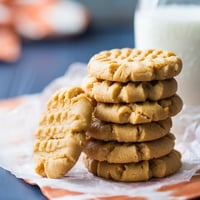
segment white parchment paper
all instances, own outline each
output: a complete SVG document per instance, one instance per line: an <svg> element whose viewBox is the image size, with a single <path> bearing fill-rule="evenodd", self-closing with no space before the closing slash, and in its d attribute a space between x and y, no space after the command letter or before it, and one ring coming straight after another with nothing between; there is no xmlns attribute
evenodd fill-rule
<svg viewBox="0 0 200 200"><path fill-rule="evenodd" d="M182 112L173 119L173 124L172 133L174 133L176 137L176 149L182 152L183 165L180 171L174 175L161 179L152 179L151 181L139 183L118 183L96 177L89 173L82 163L81 157L73 169L64 177L60 179L52 179L42 178L34 172L33 154L32 149L34 140L33 135L37 125L41 113L48 98L59 89L63 87L67 87L75 85L80 85L82 79L87 73L85 65L80 63L77 63L70 66L69 69L64 76L57 79L47 86L42 93L34 95L25 96L25 101L22 105L11 111L0 109L0 166L8 170L16 176L16 177L25 179L40 186L49 186L55 188L60 188L85 193L85 199L90 198L104 196L120 195L139 196L148 197L148 199L155 199L155 190L162 186L184 181L188 181L200 167L200 107L192 107L184 106Z"/></svg>

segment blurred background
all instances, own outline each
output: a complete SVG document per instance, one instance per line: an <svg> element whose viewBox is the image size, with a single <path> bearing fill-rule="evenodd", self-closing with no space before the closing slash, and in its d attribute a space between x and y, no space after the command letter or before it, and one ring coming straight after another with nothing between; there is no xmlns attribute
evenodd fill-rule
<svg viewBox="0 0 200 200"><path fill-rule="evenodd" d="M136 0L128 0L124 1L116 0L92 0L74 0L69 1L65 0L31 0L27 1L19 0L0 0L0 99L13 97L25 94L29 94L41 92L44 87L54 79L64 74L70 64L77 62L82 62L87 63L92 55L102 50L115 48L130 47L134 47L134 37L133 22L134 12L136 5Z"/></svg>

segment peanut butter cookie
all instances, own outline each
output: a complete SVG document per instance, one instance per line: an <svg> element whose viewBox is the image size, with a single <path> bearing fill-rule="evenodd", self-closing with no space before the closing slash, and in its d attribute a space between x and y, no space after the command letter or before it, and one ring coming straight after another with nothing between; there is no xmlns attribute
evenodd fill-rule
<svg viewBox="0 0 200 200"><path fill-rule="evenodd" d="M126 48L121 49L114 49L106 51L103 51L93 56L90 60L88 64L88 70L91 75L97 78L107 80L120 82L137 81L143 81L162 80L171 78L179 74L182 68L182 63L181 59L172 52L161 50L155 50L151 49L147 50L142 50Z"/></svg>
<svg viewBox="0 0 200 200"><path fill-rule="evenodd" d="M128 103L139 102L143 102L147 100L150 100L155 101L170 97L174 95L176 93L177 89L177 83L175 79L169 79L161 81L139 82L128 82L126 83L114 82L103 80L98 79L89 75L84 80L82 84L82 86L85 92L92 98L99 102L115 103L119 103L123 102Z"/></svg>
<svg viewBox="0 0 200 200"><path fill-rule="evenodd" d="M85 165L91 173L97 176L102 177L106 179L111 179L117 181L127 182L146 181L153 177L158 178L166 177L167 176L173 174L178 171L181 167L182 166L181 159L181 155L178 151L174 150L172 150L169 154L162 157L153 159L152 160L137 162L139 163L119 164L109 163L105 161L98 161L93 159L86 156L84 157L84 161Z"/></svg>
<svg viewBox="0 0 200 200"><path fill-rule="evenodd" d="M95 106L94 115L95 117L103 121L104 121L123 124L126 123L137 124L163 120L175 115L181 110L183 103L181 99L178 95L175 95L169 98L157 101L148 101L141 103L118 104L104 103L100 103L98 102L96 108Z"/></svg>
<svg viewBox="0 0 200 200"><path fill-rule="evenodd" d="M39 175L50 178L58 178L66 174L74 165L79 157L82 150L85 146L86 140L85 132L90 124L91 120L91 116L93 108L90 99L86 96L81 88L77 87L73 87L68 90L63 89L57 92L49 101L39 123L38 129L35 134L36 139L34 146L34 151L35 161L36 165L35 170Z"/></svg>
<svg viewBox="0 0 200 200"><path fill-rule="evenodd" d="M108 141L129 142L141 142L150 141L161 138L162 137L169 133L170 129L172 126L172 122L171 118L167 118L166 120L142 124L133 125L131 124L120 124L112 123L101 121L97 119L93 119L89 128L86 133L88 136L99 140Z"/></svg>
<svg viewBox="0 0 200 200"><path fill-rule="evenodd" d="M173 149L174 145L175 138L173 134L167 134L167 135L159 139L147 142L137 143L128 143L110 142L106 142L98 140L90 139L87 143L85 149L84 147L84 152L91 158L100 161L106 161L110 163L125 163L138 162L144 160L148 160L166 155Z"/></svg>

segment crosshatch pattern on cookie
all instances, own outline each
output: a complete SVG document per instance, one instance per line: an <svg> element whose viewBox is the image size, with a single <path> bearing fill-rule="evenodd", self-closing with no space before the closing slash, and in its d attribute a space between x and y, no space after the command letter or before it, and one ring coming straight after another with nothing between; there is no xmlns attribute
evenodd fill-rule
<svg viewBox="0 0 200 200"><path fill-rule="evenodd" d="M90 157L96 160L101 161L106 161L110 163L125 163L138 162L144 160L148 160L166 155L173 149L175 141L175 138L173 134L169 134L159 139L147 142L135 143L126 143L110 142L106 142L98 140L90 139L87 143L85 149L84 147L84 152Z"/></svg>
<svg viewBox="0 0 200 200"><path fill-rule="evenodd" d="M45 110L42 116L37 130L35 134L36 140L34 144L35 167L35 171L40 175L45 177L54 178L58 178L64 175L71 169L78 159L81 152L85 145L86 141L86 137L85 132L90 124L93 107L90 99L86 96L81 88L77 87L73 87L68 90L64 89L57 92L48 102Z"/></svg>
<svg viewBox="0 0 200 200"><path fill-rule="evenodd" d="M108 81L98 79L92 76L87 76L84 80L82 84L82 86L85 92L92 98L99 102L114 103L119 103L123 102L127 103L138 102L143 102L147 100L150 100L155 101L170 97L174 95L176 93L177 89L177 83L175 79L169 79L161 81L138 82L128 82L124 83Z"/></svg>
<svg viewBox="0 0 200 200"><path fill-rule="evenodd" d="M107 179L111 179L117 181L129 182L142 181L146 181L154 177L157 178L161 178L173 174L178 171L181 167L182 166L181 159L181 155L178 151L174 150L172 150L169 154L159 158L154 159L147 161L142 161L137 163L121 164L109 163L105 161L98 161L91 158L87 156L84 157L84 161L85 165L90 172L96 176L98 176Z"/></svg>
<svg viewBox="0 0 200 200"><path fill-rule="evenodd" d="M114 49L106 51L103 51L93 56L90 60L88 64L88 69L90 74L100 79L122 82L135 81L142 81L161 80L168 79L173 77L179 74L182 68L182 63L181 59L172 52L160 50L155 50L151 49L147 50L142 50L126 48L121 49Z"/></svg>

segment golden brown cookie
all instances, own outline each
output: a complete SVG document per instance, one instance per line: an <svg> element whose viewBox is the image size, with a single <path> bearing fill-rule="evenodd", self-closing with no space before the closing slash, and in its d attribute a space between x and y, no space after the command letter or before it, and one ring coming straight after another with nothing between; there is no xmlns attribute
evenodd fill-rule
<svg viewBox="0 0 200 200"><path fill-rule="evenodd" d="M173 97L153 102L152 101L148 101L141 103L118 104L104 103L100 103L98 102L96 108L95 106L94 115L95 117L103 121L104 121L123 124L124 123L138 124L142 123L146 123L154 121L158 121L166 119L177 114L181 110L183 103L181 99L178 95L171 96Z"/></svg>
<svg viewBox="0 0 200 200"><path fill-rule="evenodd" d="M90 75L88 75L84 80L82 84L82 86L84 90L88 95L89 96L99 102L114 103L119 103L123 102L127 103L138 102L143 102L147 100L157 101L158 100L173 96L176 93L177 89L177 83L175 79L169 79L160 81L140 82L127 82L125 83L115 82L103 80L98 79Z"/></svg>
<svg viewBox="0 0 200 200"><path fill-rule="evenodd" d="M142 160L148 160L166 155L173 149L175 137L171 134L167 134L167 135L159 139L147 142L137 143L126 143L110 142L106 142L98 140L90 139L87 143L84 149L84 152L91 158L100 161L106 161L110 163L125 163L138 162Z"/></svg>
<svg viewBox="0 0 200 200"><path fill-rule="evenodd" d="M54 178L58 178L64 175L71 169L78 159L80 154L86 143L86 139L85 132L90 124L91 120L92 108L92 103L84 93L82 89L78 87L73 87L68 90L63 89L59 91L51 98L47 104L46 109L43 114L40 121L37 132L35 134L36 139L34 146L34 153L36 166L35 167L35 171L40 175L45 177Z"/></svg>
<svg viewBox="0 0 200 200"><path fill-rule="evenodd" d="M172 122L171 118L167 118L166 120L159 121L150 123L134 125L130 124L120 124L104 122L100 120L96 119L93 119L89 128L86 133L87 136L100 140L108 141L129 142L142 142L149 141L161 138L162 137L169 133L170 129L172 126Z"/></svg>
<svg viewBox="0 0 200 200"><path fill-rule="evenodd" d="M105 161L101 162L90 158L86 156L84 158L84 162L89 171L95 175L107 179L111 179L116 181L131 182L142 181L146 181L153 177L158 178L166 177L167 176L173 174L178 171L181 167L182 163L181 162L181 155L178 151L174 150L172 150L168 155L158 158L147 161L142 161L137 163L121 164L117 164L109 163Z"/></svg>
<svg viewBox="0 0 200 200"><path fill-rule="evenodd" d="M121 49L114 49L106 51L103 51L93 56L90 60L88 64L88 70L91 75L101 79L113 81L123 82L134 81L132 82L139 81L163 80L171 78L179 74L182 68L182 63L181 59L172 52L161 50L142 50L126 48Z"/></svg>

